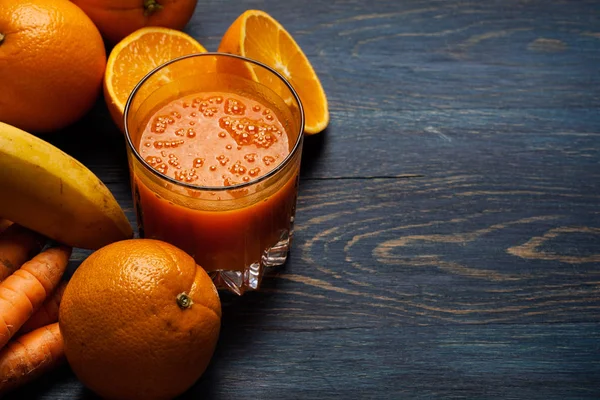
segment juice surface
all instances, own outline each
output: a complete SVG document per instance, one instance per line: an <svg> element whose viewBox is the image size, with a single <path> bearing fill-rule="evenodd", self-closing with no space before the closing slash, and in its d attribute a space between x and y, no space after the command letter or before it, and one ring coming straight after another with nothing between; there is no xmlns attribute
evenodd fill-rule
<svg viewBox="0 0 600 400"><path fill-rule="evenodd" d="M165 175L180 181L200 186L229 186L250 181L267 173L277 166L290 153L288 137L282 125L273 111L252 99L231 93L210 92L183 97L167 104L161 108L152 116L141 137L139 152L148 164Z"/></svg>
<svg viewBox="0 0 600 400"><path fill-rule="evenodd" d="M186 96L168 103L151 115L138 144L139 153L153 168L178 181L198 186L223 187L250 181L271 171L290 153L290 139L274 111L253 99L230 93L205 92L199 94ZM223 270L245 271L252 263L260 263L265 251L284 238L291 236L292 224L296 204L299 164L299 153L294 162L293 173L282 174L282 179L276 180L278 188L251 204L245 204L225 210L203 209L201 204L197 207L178 204L167 196L156 193L143 181L144 168L135 169L132 182L141 236L170 242L192 255L198 264L208 271ZM219 200L224 193L216 193Z"/></svg>

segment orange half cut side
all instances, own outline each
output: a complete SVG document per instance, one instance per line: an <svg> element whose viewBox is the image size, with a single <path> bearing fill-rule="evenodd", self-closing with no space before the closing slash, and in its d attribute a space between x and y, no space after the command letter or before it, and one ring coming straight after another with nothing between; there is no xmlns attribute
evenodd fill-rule
<svg viewBox="0 0 600 400"><path fill-rule="evenodd" d="M126 102L130 94L139 81L150 71L162 64L183 55L206 52L205 48L192 37L180 31L161 27L148 27L137 30L122 40L113 48L108 58L104 80L104 95L107 106L114 121L123 132L123 113Z"/></svg>
<svg viewBox="0 0 600 400"><path fill-rule="evenodd" d="M293 38L284 28L281 24L264 11L254 10L248 10L239 16L228 29L221 40L219 51L244 56L261 62L275 69L287 79L298 94L304 108L306 121L304 131L308 135L318 133L325 129L329 122L328 104L325 92L317 75L305 54ZM272 76L255 69L254 74L257 81L271 88L278 93L282 93L277 87L282 84L275 81Z"/></svg>

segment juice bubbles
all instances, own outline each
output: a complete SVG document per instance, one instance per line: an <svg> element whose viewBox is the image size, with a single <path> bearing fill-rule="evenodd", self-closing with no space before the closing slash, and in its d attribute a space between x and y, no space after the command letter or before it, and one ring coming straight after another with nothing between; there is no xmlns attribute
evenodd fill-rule
<svg viewBox="0 0 600 400"><path fill-rule="evenodd" d="M288 95L282 92L285 85L275 87L276 91L249 78L233 72L232 62L250 63L254 69L264 67L238 57L206 53L199 55L186 57L174 63L194 61L194 68L204 71L200 79L190 70L174 66L169 83L151 91L140 85L138 92L149 93L135 103L135 90L126 117L132 187L140 236L168 241L194 256L197 263L209 272L217 286L241 294L246 290L258 290L265 267L280 265L286 260L293 231L302 140L302 119L301 107L290 86ZM209 57L227 57L228 72L219 72ZM164 81L164 71L155 74ZM200 69L199 59L208 65Z"/></svg>
<svg viewBox="0 0 600 400"><path fill-rule="evenodd" d="M212 187L236 185L262 176L274 169L290 152L288 136L276 115L270 108L250 98L233 93L206 92L190 95L171 101L155 112L144 129L138 151L148 164L160 172L178 181Z"/></svg>

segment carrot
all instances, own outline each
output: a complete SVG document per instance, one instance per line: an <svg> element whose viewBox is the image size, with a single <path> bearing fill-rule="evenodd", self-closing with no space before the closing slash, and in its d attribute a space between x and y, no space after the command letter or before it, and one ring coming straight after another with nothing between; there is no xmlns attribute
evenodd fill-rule
<svg viewBox="0 0 600 400"><path fill-rule="evenodd" d="M14 223L0 234L0 282L8 277L24 263L36 254L40 252L45 243L45 238L41 235L15 223Z"/></svg>
<svg viewBox="0 0 600 400"><path fill-rule="evenodd" d="M0 351L0 395L5 393L31 381L36 378L60 365L65 360L63 339L57 322L37 329L11 341L5 348Z"/></svg>
<svg viewBox="0 0 600 400"><path fill-rule="evenodd" d="M67 284L67 281L62 280L52 294L41 306L23 325L19 330L18 335L23 334L34 330L38 328L58 321L59 308L61 299Z"/></svg>
<svg viewBox="0 0 600 400"><path fill-rule="evenodd" d="M41 305L49 295L57 286L66 268L72 249L66 246L50 248L37 255L26 263L0 284L0 348L4 347L10 339Z"/></svg>
<svg viewBox="0 0 600 400"><path fill-rule="evenodd" d="M12 224L12 221L10 221L6 219L0 218L0 233L2 232Z"/></svg>

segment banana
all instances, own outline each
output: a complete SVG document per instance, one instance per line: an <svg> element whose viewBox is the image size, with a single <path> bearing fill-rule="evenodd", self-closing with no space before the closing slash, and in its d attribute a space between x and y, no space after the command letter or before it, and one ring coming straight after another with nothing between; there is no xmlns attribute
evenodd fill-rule
<svg viewBox="0 0 600 400"><path fill-rule="evenodd" d="M123 211L109 190L96 175L78 161L51 144L31 134L7 124L0 122L0 216L69 246L94 250L116 241L127 239L133 236L132 228Z"/></svg>

